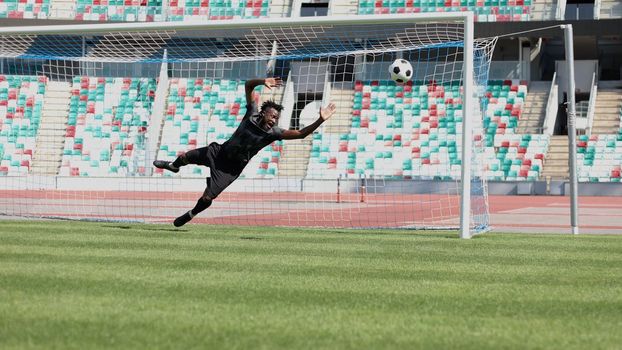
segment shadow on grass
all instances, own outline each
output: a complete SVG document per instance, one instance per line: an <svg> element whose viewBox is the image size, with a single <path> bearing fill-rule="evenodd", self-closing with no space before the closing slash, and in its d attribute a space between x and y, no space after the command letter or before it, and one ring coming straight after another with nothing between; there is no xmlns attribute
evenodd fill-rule
<svg viewBox="0 0 622 350"><path fill-rule="evenodd" d="M415 237L419 239L460 239L458 232L449 232L442 230L393 230L381 229L377 230L371 229L317 229L318 230L304 228L299 230L303 232L310 230L316 234L338 234L362 236L392 236ZM155 227L151 225L139 225L135 226L129 225L118 225L111 224L101 226L107 228L127 230L153 231L176 232L183 233L191 230L169 227ZM240 236L239 239L244 240L261 240L265 239L264 237L252 236ZM236 226L229 227L224 224L223 228L239 228ZM474 235L471 239L480 239L479 235ZM288 228L279 228L286 232ZM253 232L246 232L250 234Z"/></svg>
<svg viewBox="0 0 622 350"><path fill-rule="evenodd" d="M260 237L246 236L241 236L240 239L243 240L262 240L264 239Z"/></svg>
<svg viewBox="0 0 622 350"><path fill-rule="evenodd" d="M176 232L188 232L190 231L186 229L170 228L146 227L121 225L105 225L101 227L108 228L110 228L128 230L133 230L154 231Z"/></svg>

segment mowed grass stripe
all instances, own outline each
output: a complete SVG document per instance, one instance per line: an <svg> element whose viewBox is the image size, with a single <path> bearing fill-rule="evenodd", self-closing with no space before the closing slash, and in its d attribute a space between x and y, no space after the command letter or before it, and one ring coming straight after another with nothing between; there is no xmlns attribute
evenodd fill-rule
<svg viewBox="0 0 622 350"><path fill-rule="evenodd" d="M518 283L525 285L577 286L587 283L615 287L615 280L605 279L608 273L613 275L620 274L621 266L616 266L609 268L605 265L589 269L585 265L581 271L575 271L568 275L570 279L547 266L530 264L523 266L516 264L499 271L499 267L481 264L470 264L464 261L456 262L450 265L430 260L423 262L417 262L415 266L408 266L414 262L403 259L393 260L381 259L369 260L360 258L336 257L325 259L310 259L296 255L262 255L246 259L244 254L213 253L203 257L199 255L191 256L187 254L181 257L162 254L156 257L152 256L149 251L127 251L112 256L98 249L93 250L47 253L45 247L31 248L29 253L0 253L1 270L6 272L15 271L20 272L24 264L32 264L31 270L38 266L45 268L49 265L62 265L73 269L98 270L104 267L112 271L128 270L135 273L140 269L151 270L157 267L156 273L165 272L176 273L180 271L216 271L231 272L252 271L252 273L268 273L277 272L283 275L325 276L329 278L338 277L346 279L364 279L436 281L487 283ZM12 247L13 252L19 247Z"/></svg>
<svg viewBox="0 0 622 350"><path fill-rule="evenodd" d="M19 227L13 226L16 231L13 235L7 234L2 239L9 243L9 239L25 241L40 239L59 245L72 244L82 247L89 242L102 244L102 248L111 247L104 244L109 242L115 249L119 245L129 245L134 246L142 244L151 249L160 244L166 248L173 247L194 249L215 248L215 241L221 242L221 246L231 247L231 245L248 246L245 241L251 240L258 241L257 245L261 246L262 241L269 241L270 249L278 249L278 244L282 242L285 246L292 247L286 243L306 243L304 249L329 244L331 248L336 249L343 245L343 249L349 252L357 250L369 251L374 249L373 243L382 242L381 250L390 247L392 251L399 251L399 246L403 247L402 251L433 249L438 246L437 252L453 248L456 253L464 246L456 247L451 239L455 238L455 234L434 234L417 237L427 239L412 241L412 234L385 234L375 233L371 234L367 231L351 231L335 234L325 230L312 231L306 230L296 231L295 239L288 235L282 235L290 229L263 228L263 233L252 235L258 230L251 228L224 228L218 231L219 235L209 235L211 228L205 229L201 233L177 231L168 229L150 230L141 226L142 233L136 234L111 226L94 224L93 230L89 231L74 228L75 233L57 232L52 231L46 226L41 227L46 235L29 236L19 231ZM545 239L534 235L522 237L518 235L487 235L485 240L479 240L479 237L465 243L493 248L492 253L501 248L509 248L515 251L522 249L528 251L575 253L618 253L618 247L610 245L609 241L592 236L545 236ZM174 239L168 236L162 234L168 231ZM266 233L277 230L276 234ZM240 229L250 232L239 232ZM93 233L88 236L83 233ZM357 237L356 241L351 239Z"/></svg>
<svg viewBox="0 0 622 350"><path fill-rule="evenodd" d="M176 233L165 226L58 223L0 222L0 347L5 348L270 348L479 348L616 348L622 340L617 331L622 322L621 269L622 254L620 237L487 235L468 241L455 239L455 233L413 234L409 232L308 230L195 226Z"/></svg>
<svg viewBox="0 0 622 350"><path fill-rule="evenodd" d="M345 251L350 255L354 253L367 254L379 254L385 251L391 254L429 251L435 254L446 252L450 254L465 254L471 257L490 256L497 257L506 253L506 249L510 249L515 253L524 252L528 254L538 253L546 255L542 259L548 259L548 253L558 253L563 256L574 252L573 256L586 256L591 257L598 252L597 259L620 258L615 245L608 244L608 239L594 241L594 237L548 236L550 240L543 239L538 236L530 236L521 240L512 239L510 235L503 235L503 241L499 242L494 235L487 235L485 239L476 238L456 246L453 238L449 239L445 236L434 236L424 239L419 236L414 241L412 235L395 237L385 234L369 235L353 233L336 235L318 231L314 233L304 233L300 239L283 239L288 230L278 228L279 234L265 234L248 237L238 232L221 232L217 235L210 235L210 232L188 235L194 237L186 238L184 232L169 236L159 233L147 233L137 236L118 234L101 233L96 230L91 232L57 233L42 228L43 235L33 235L18 231L6 234L1 238L3 243L11 243L32 245L40 243L50 247L82 248L86 247L124 249L180 249L201 251L207 249L214 251L219 248L267 249L277 254L281 248L310 252L316 247L331 254L340 251ZM475 254L464 247L481 247L489 250L475 250ZM292 248L292 243L300 243ZM530 257L539 259L540 255Z"/></svg>
<svg viewBox="0 0 622 350"><path fill-rule="evenodd" d="M389 249L381 243L353 243L349 251L347 245L326 243L322 244L304 244L286 243L275 240L254 241L240 240L225 242L220 241L200 244L176 244L164 242L161 238L156 242L149 242L149 238L121 242L108 242L112 238L106 238L106 242L75 242L66 237L56 239L52 236L32 238L22 237L3 237L1 251L5 253L22 252L26 249L32 253L53 253L65 255L69 254L99 257L125 256L130 257L152 257L173 258L177 260L196 258L202 259L208 253L212 256L235 259L240 256L261 261L272 258L280 261L302 259L306 261L324 263L336 258L348 260L374 260L374 266L384 267L383 263L394 264L400 266L404 263L416 261L419 266L436 265L440 263L465 264L475 267L476 272L482 269L496 270L500 266L517 269L542 267L549 269L553 267L568 268L574 266L585 268L616 268L622 261L620 254L611 253L613 247L607 247L601 251L581 250L546 249L523 247L505 248L482 246L475 247L467 243L461 249L454 246L446 248L428 243L401 245ZM571 244L581 244L579 241ZM404 266L409 269L414 267Z"/></svg>

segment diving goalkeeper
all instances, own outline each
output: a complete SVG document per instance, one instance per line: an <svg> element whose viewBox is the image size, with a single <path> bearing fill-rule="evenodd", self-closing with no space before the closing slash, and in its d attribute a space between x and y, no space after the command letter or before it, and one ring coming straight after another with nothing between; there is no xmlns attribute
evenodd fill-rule
<svg viewBox="0 0 622 350"><path fill-rule="evenodd" d="M282 80L278 78L248 80L245 85L246 103L247 111L240 124L229 140L221 144L213 142L208 146L185 152L172 162L161 160L154 160L153 165L158 168L164 169L177 173L180 167L190 164L202 165L210 168L211 175L206 179L207 185L203 194L198 200L194 208L175 219L173 224L177 227L183 226L195 216L209 207L214 199L234 181L238 178L252 157L262 149L276 140L301 139L309 135L334 114L336 109L335 105L331 103L326 107L320 109L319 116L316 121L300 130L285 130L278 127L278 123L282 106L272 101L267 101L262 104L259 113L252 97L253 91L257 86L265 85L268 89L282 85Z"/></svg>

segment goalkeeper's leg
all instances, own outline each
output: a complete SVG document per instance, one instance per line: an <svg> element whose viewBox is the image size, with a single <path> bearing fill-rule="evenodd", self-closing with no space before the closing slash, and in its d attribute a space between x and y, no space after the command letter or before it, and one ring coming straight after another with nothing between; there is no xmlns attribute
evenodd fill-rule
<svg viewBox="0 0 622 350"><path fill-rule="evenodd" d="M243 168L240 169L240 172L236 172L232 173L224 171L217 165L213 165L210 169L211 174L209 178L206 178L207 184L206 188L201 198L197 202L194 208L175 219L174 226L178 227L182 226L191 220L195 216L206 209L211 205L213 200L233 182L238 178Z"/></svg>
<svg viewBox="0 0 622 350"><path fill-rule="evenodd" d="M190 164L206 165L206 159L208 151L208 147L203 147L193 150L189 151L178 156L173 162L161 160L155 160L153 163L154 166L161 169L165 169L170 171L176 173L178 172L180 167Z"/></svg>
<svg viewBox="0 0 622 350"><path fill-rule="evenodd" d="M180 227L184 225L188 222L195 216L209 207L212 203L212 199L205 194L197 201L197 202L194 208L187 212L182 215L174 220L174 227Z"/></svg>

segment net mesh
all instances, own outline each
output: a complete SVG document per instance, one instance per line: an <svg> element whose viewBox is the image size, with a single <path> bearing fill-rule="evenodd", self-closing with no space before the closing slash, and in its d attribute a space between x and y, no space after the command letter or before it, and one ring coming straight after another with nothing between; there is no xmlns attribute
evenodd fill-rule
<svg viewBox="0 0 622 350"><path fill-rule="evenodd" d="M330 101L337 105L337 114L304 140L277 141L260 151L245 168L242 176L214 201L212 207L197 216L192 222L229 224L339 227L405 227L409 228L454 227L459 226L462 118L471 118L474 125L471 188L472 215L471 226L474 232L488 227L487 187L482 175L482 120L483 97L494 40L477 40L474 46L474 92L481 99L472 111L462 112L465 98L463 24L455 21L435 22L271 26L131 32L0 35L0 116L1 134L0 201L3 215L120 221L167 222L191 208L203 191L210 168L189 165L176 174L153 168L153 159L173 160L184 151L226 141L237 128L246 110L244 84L249 79L266 76L283 78L283 87L256 89L254 101L273 100L284 106L278 125L285 129L300 129L317 119L319 109ZM387 67L397 58L408 60L413 66L412 80L406 84L391 82Z"/></svg>

